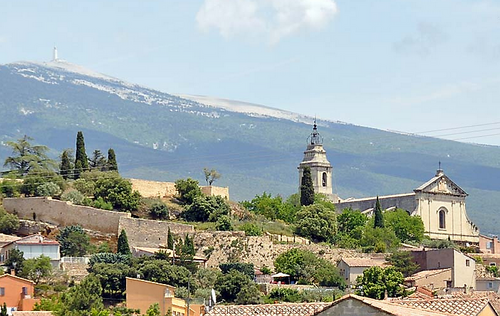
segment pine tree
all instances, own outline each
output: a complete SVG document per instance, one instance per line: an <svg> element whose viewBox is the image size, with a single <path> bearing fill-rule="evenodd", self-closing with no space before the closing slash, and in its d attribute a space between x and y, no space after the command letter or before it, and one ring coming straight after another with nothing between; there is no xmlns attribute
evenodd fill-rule
<svg viewBox="0 0 500 316"><path fill-rule="evenodd" d="M118 167L114 150L111 147L108 151L108 156L107 160L108 168L109 171L118 171Z"/></svg>
<svg viewBox="0 0 500 316"><path fill-rule="evenodd" d="M68 150L64 150L61 156L60 173L61 176L65 179L71 178L71 176L72 168Z"/></svg>
<svg viewBox="0 0 500 316"><path fill-rule="evenodd" d="M375 209L374 214L374 228L384 228L384 222L383 215L381 207L378 196L377 196Z"/></svg>
<svg viewBox="0 0 500 316"><path fill-rule="evenodd" d="M95 170L104 171L107 167L107 163L106 159L99 149L97 149L93 151L92 156L89 160L89 166L91 170Z"/></svg>
<svg viewBox="0 0 500 316"><path fill-rule="evenodd" d="M168 228L167 237L167 247L168 249L172 249L173 251L174 245L174 238L172 233L171 232L170 228Z"/></svg>
<svg viewBox="0 0 500 316"><path fill-rule="evenodd" d="M0 309L0 316L8 316L8 312L7 307L5 302L4 302Z"/></svg>
<svg viewBox="0 0 500 316"><path fill-rule="evenodd" d="M75 169L76 167L77 162L81 162L81 168L85 171L87 171L89 167L88 160L85 148L85 145L83 133L80 130L77 134L76 146L75 165Z"/></svg>
<svg viewBox="0 0 500 316"><path fill-rule="evenodd" d="M313 186L310 167L306 167L303 169L303 173L300 190L301 191L300 200L302 206L312 205L314 202L314 188Z"/></svg>
<svg viewBox="0 0 500 316"><path fill-rule="evenodd" d="M124 229L123 231L123 228L119 236L117 246L117 253L130 256L132 254L131 253L128 242L128 238Z"/></svg>

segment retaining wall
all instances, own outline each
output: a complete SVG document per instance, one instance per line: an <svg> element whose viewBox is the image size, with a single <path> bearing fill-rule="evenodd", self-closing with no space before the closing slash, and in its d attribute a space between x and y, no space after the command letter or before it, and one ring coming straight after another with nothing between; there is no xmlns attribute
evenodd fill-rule
<svg viewBox="0 0 500 316"><path fill-rule="evenodd" d="M49 197L33 197L29 198L5 198L3 201L4 208L10 213L16 213L20 219L33 219L61 226L80 225L86 229L115 234L118 232L120 218L130 218L130 213L112 211L108 211L86 206L74 205L70 202L64 201L54 200Z"/></svg>

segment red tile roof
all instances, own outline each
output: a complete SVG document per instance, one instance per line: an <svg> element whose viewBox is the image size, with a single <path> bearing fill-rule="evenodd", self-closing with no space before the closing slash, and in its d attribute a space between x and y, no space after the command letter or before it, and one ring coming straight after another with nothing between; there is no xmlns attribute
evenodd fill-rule
<svg viewBox="0 0 500 316"><path fill-rule="evenodd" d="M443 313L448 313L454 315L472 316L477 315L489 304L489 299L485 298L478 298L480 299L469 298L441 299L438 298L434 299L394 299L390 302L405 306L425 310L435 311Z"/></svg>

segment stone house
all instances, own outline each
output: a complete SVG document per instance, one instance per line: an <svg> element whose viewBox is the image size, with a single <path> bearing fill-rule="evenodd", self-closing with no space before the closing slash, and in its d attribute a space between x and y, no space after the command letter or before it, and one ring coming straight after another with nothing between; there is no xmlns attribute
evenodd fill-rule
<svg viewBox="0 0 500 316"><path fill-rule="evenodd" d="M452 248L447 248L443 249L435 249L416 251L412 251L411 253L415 261L420 267L419 271L423 271L450 268L451 270L451 278L447 283L445 287L448 288L460 288L475 289L476 285L475 268L476 264L474 259Z"/></svg>
<svg viewBox="0 0 500 316"><path fill-rule="evenodd" d="M6 304L9 315L13 311L29 311L33 310L34 304L40 300L34 299L34 287L35 285L33 281L15 276L10 274L5 274L0 277L0 305Z"/></svg>
<svg viewBox="0 0 500 316"><path fill-rule="evenodd" d="M187 315L187 304L185 300L175 297L175 287L168 285L150 281L126 277L126 307L132 309L139 309L141 314L145 314L148 308L152 305L156 303L160 306L160 315L165 315L169 309L172 313L172 316L183 316ZM189 316L201 316L204 312L204 306L197 304L190 304Z"/></svg>
<svg viewBox="0 0 500 316"><path fill-rule="evenodd" d="M427 288L431 290L440 289L445 289L449 285L452 280L452 268L442 268L444 269L424 270L416 273L408 277L404 280L406 286L411 287L423 287Z"/></svg>
<svg viewBox="0 0 500 316"><path fill-rule="evenodd" d="M476 278L476 291L492 291L496 293L500 293L500 278L492 277L484 277L480 278Z"/></svg>
<svg viewBox="0 0 500 316"><path fill-rule="evenodd" d="M479 249L481 253L490 254L500 254L500 241L499 241L497 236L490 236L480 235L479 238Z"/></svg>
<svg viewBox="0 0 500 316"><path fill-rule="evenodd" d="M364 270L368 269L369 267L376 266L383 267L387 266L385 259L356 258L342 258L339 262L337 266L340 274L344 279L347 285L352 285L356 284L357 277L362 275Z"/></svg>

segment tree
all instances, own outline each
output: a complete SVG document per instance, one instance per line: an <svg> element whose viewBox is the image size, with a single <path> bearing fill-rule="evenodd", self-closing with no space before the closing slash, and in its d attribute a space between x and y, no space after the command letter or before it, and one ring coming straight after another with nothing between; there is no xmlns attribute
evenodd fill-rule
<svg viewBox="0 0 500 316"><path fill-rule="evenodd" d="M325 241L332 242L336 233L336 229L337 225L336 220L336 215L334 211L326 208L321 205L313 204L315 205L303 206L296 216L296 233L301 236L309 238L315 241Z"/></svg>
<svg viewBox="0 0 500 316"><path fill-rule="evenodd" d="M89 169L89 165L87 156L85 148L85 143L83 133L82 131L78 131L77 135L76 144L75 165L75 169L79 167L84 171L90 170ZM80 161L80 166L77 166L78 161L79 163Z"/></svg>
<svg viewBox="0 0 500 316"><path fill-rule="evenodd" d="M202 195L194 198L191 205L188 206L186 210L182 213L182 217L188 221L205 222L209 221L213 222L217 221L220 216L229 214L230 210L229 206L223 198L219 196L208 196Z"/></svg>
<svg viewBox="0 0 500 316"><path fill-rule="evenodd" d="M213 183L215 181L221 177L220 173L218 172L214 169L209 170L208 168L204 168L203 170L204 172L205 178L207 185L211 186Z"/></svg>
<svg viewBox="0 0 500 316"><path fill-rule="evenodd" d="M161 201L156 201L158 202L153 203L149 209L149 213L153 218L158 219L168 219L169 217L169 211L166 205L166 204Z"/></svg>
<svg viewBox="0 0 500 316"><path fill-rule="evenodd" d="M257 304L261 304L262 302L261 293L257 285L258 284L250 284L250 285L240 290L236 297L235 303L238 304L244 305Z"/></svg>
<svg viewBox="0 0 500 316"><path fill-rule="evenodd" d="M359 227L364 227L368 219L366 215L362 213L358 210L355 211L351 209L344 209L342 213L337 217L338 229L338 233L344 233L349 234Z"/></svg>
<svg viewBox="0 0 500 316"><path fill-rule="evenodd" d="M300 201L302 206L306 206L310 205L314 203L314 189L311 175L311 171L310 167L304 167L301 182L300 190L301 194Z"/></svg>
<svg viewBox="0 0 500 316"><path fill-rule="evenodd" d="M167 284L178 287L188 287L188 283L190 282L191 272L187 269L185 267L173 265L167 260L162 260L152 259L144 262L139 268L139 272L142 278L146 280L160 283ZM194 289L193 284L191 284L191 288Z"/></svg>
<svg viewBox="0 0 500 316"><path fill-rule="evenodd" d="M109 150L108 148L107 166L107 167L109 171L114 171L118 172L118 167L117 163L116 156L114 149L110 148Z"/></svg>
<svg viewBox="0 0 500 316"><path fill-rule="evenodd" d="M149 307L146 312L146 315L144 316L161 316L161 313L160 308L158 303L155 303Z"/></svg>
<svg viewBox="0 0 500 316"><path fill-rule="evenodd" d="M26 175L31 169L40 169L47 170L53 168L55 164L46 154L48 147L41 145L33 145L29 142L34 139L25 135L16 142L9 141L5 143L12 148L12 156L7 157L4 163L4 166L9 166L11 170L16 170L19 175Z"/></svg>
<svg viewBox="0 0 500 316"><path fill-rule="evenodd" d="M219 292L221 297L227 302L233 302L237 299L238 295L242 289L251 287L256 286L250 278L245 274L239 271L235 270L230 270L229 273L223 274L218 277L215 286L215 290Z"/></svg>
<svg viewBox="0 0 500 316"><path fill-rule="evenodd" d="M60 172L59 172L61 176L65 179L72 178L72 174L73 168L70 157L71 154L70 149L67 149L62 152L61 157L61 162L59 168Z"/></svg>
<svg viewBox="0 0 500 316"><path fill-rule="evenodd" d="M95 170L104 171L107 167L107 161L106 159L100 150L97 149L93 151L92 156L89 160L89 166L90 170Z"/></svg>
<svg viewBox="0 0 500 316"><path fill-rule="evenodd" d="M35 195L45 197L50 196L48 197L59 196L61 193L61 188L56 184L52 182L47 182L40 185L36 188Z"/></svg>
<svg viewBox="0 0 500 316"><path fill-rule="evenodd" d="M256 195L251 201L245 201L241 204L248 210L257 214L260 214L271 220L280 219L288 223L293 223L295 220L295 216L297 211L301 207L295 207L292 203L284 202L281 196L272 197L272 195L265 192L260 196Z"/></svg>
<svg viewBox="0 0 500 316"><path fill-rule="evenodd" d="M8 312L7 307L5 301L1 307L0 312L0 316L8 316Z"/></svg>
<svg viewBox="0 0 500 316"><path fill-rule="evenodd" d="M49 170L43 170L33 169L25 176L21 188L21 193L22 193L28 196L32 196L37 194L37 188L47 183L52 183L56 184L62 191L65 187L65 182L63 177L53 171ZM57 190L53 185L51 190Z"/></svg>
<svg viewBox="0 0 500 316"><path fill-rule="evenodd" d="M104 296L108 298L123 298L126 288L126 277L135 277L137 272L135 269L128 264L122 263L97 263L92 266L92 274L98 277L100 281Z"/></svg>
<svg viewBox="0 0 500 316"><path fill-rule="evenodd" d="M386 211L384 214L384 219L385 225L393 230L398 238L403 242L415 242L419 243L423 240L424 236L425 228L420 216L410 216L405 210L401 209L397 209L393 211Z"/></svg>
<svg viewBox="0 0 500 316"><path fill-rule="evenodd" d="M99 279L94 275L90 274L79 284L71 288L65 293L61 294L61 309L53 313L57 316L64 316L68 315L73 316L83 316L89 314L87 313L93 309L98 310L103 310L102 289Z"/></svg>
<svg viewBox="0 0 500 316"><path fill-rule="evenodd" d="M404 290L402 286L404 279L403 274L392 267L383 268L376 266L374 266L364 270L363 275L358 277L357 284L360 288L358 294L376 299L383 299L386 290L389 297L395 297L403 294Z"/></svg>
<svg viewBox="0 0 500 316"><path fill-rule="evenodd" d="M117 253L99 253L92 255L92 256L89 261L89 266L88 271L92 273L94 265L101 263L112 264L116 265L120 264L129 265L131 264L131 257L129 256Z"/></svg>
<svg viewBox="0 0 500 316"><path fill-rule="evenodd" d="M415 262L410 252L408 251L395 251L386 258L387 261L398 271L402 273L404 277L408 277L414 273L419 269L419 265Z"/></svg>
<svg viewBox="0 0 500 316"><path fill-rule="evenodd" d="M82 257L86 254L90 246L90 239L81 226L75 225L77 226L67 226L60 230L59 234L56 238L60 244L60 251L62 256Z"/></svg>
<svg viewBox="0 0 500 316"><path fill-rule="evenodd" d="M169 226L167 233L167 249L169 249L173 250L174 248L174 237L171 231Z"/></svg>
<svg viewBox="0 0 500 316"><path fill-rule="evenodd" d="M80 160L76 160L78 161L75 161L75 165L74 174L73 174L75 179L79 179L84 170L83 167L82 162Z"/></svg>
<svg viewBox="0 0 500 316"><path fill-rule="evenodd" d="M20 226L19 218L16 215L7 213L0 205L0 233L9 234L13 234Z"/></svg>
<svg viewBox="0 0 500 316"><path fill-rule="evenodd" d="M199 182L190 178L184 179L180 179L175 182L175 187L178 193L178 197L181 202L185 204L192 204L195 198L202 195L201 190L199 186Z"/></svg>
<svg viewBox="0 0 500 316"><path fill-rule="evenodd" d="M21 272L19 274L20 276L31 280L37 284L39 283L41 278L49 277L52 273L52 267L50 257L42 255L39 257L25 260L23 263Z"/></svg>
<svg viewBox="0 0 500 316"><path fill-rule="evenodd" d="M364 247L364 252L376 252L381 253L395 249L400 246L400 240L396 236L393 230L387 227L383 228L375 228L371 225L366 225L364 230L363 235L360 241L361 246Z"/></svg>
<svg viewBox="0 0 500 316"><path fill-rule="evenodd" d="M131 251L128 242L127 234L123 228L122 231L120 233L117 244L117 253L128 256L131 256Z"/></svg>
<svg viewBox="0 0 500 316"><path fill-rule="evenodd" d="M233 229L233 228L230 217L226 215L221 215L223 216L220 216L216 223L215 227L217 231L232 231Z"/></svg>
<svg viewBox="0 0 500 316"><path fill-rule="evenodd" d="M137 210L141 197L138 191L133 191L131 182L129 180L122 178L116 173L109 173L109 176L98 179L95 183L95 187L94 196L96 199L100 197L105 201L111 203L114 209L121 211L132 211Z"/></svg>
<svg viewBox="0 0 500 316"><path fill-rule="evenodd" d="M383 215L381 207L378 196L377 196L375 209L374 212L374 228L384 228L384 222Z"/></svg>
<svg viewBox="0 0 500 316"><path fill-rule="evenodd" d="M8 272L11 273L13 269L17 275L18 274L19 274L23 267L24 261L25 261L24 257L24 253L22 251L15 249L9 251L9 255L7 260L6 260L5 264L8 268Z"/></svg>

